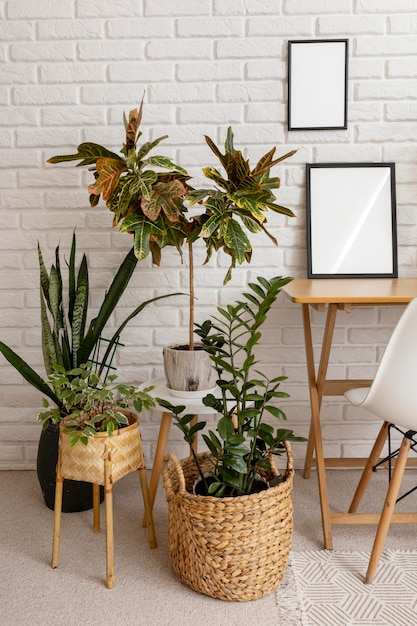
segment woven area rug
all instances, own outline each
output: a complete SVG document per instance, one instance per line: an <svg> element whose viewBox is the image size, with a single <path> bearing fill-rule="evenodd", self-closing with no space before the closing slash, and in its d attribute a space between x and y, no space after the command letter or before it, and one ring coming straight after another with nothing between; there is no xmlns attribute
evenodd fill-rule
<svg viewBox="0 0 417 626"><path fill-rule="evenodd" d="M364 579L369 559L370 552L343 552L322 550L323 551L293 552L290 557L289 578L294 585L298 601L298 624L304 626L407 626L417 624L417 551L383 551L375 579L372 585L364 585ZM279 599L279 587L277 593Z"/></svg>

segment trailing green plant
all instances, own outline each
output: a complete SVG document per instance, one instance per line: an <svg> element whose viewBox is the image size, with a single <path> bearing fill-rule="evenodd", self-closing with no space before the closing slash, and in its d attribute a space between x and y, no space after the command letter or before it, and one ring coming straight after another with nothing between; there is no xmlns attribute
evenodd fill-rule
<svg viewBox="0 0 417 626"><path fill-rule="evenodd" d="M42 350L45 369L47 376L54 373L55 364L68 371L88 362L99 342L104 329L126 288L137 264L137 259L132 248L122 262L110 286L105 294L97 315L88 324L89 286L89 278L87 258L84 253L77 273L76 269L76 236L73 234L70 256L68 264L68 295L64 297L59 246L55 249L55 262L48 273L45 266L41 250L38 243L38 254L40 274L40 301L42 336ZM34 387L49 398L62 410L63 406L58 390L34 370L15 352L7 345L0 341L0 351L14 368ZM113 350L119 337L125 326L149 304L161 299L179 294L178 292L155 297L140 304L120 325L108 342L106 351L100 358L100 363L96 366L99 378L107 366Z"/></svg>
<svg viewBox="0 0 417 626"><path fill-rule="evenodd" d="M286 376L268 377L258 369L255 352L262 335L260 329L266 318L282 287L290 282L292 278L276 277L269 280L259 276L256 282L248 285L250 291L243 293L243 299L225 307L218 307L218 313L196 327L196 332L201 339L218 373L217 385L220 389L220 398L210 393L203 400L205 405L213 408L213 412L221 414L215 431L209 430L203 438L212 456L213 465L207 490L209 494L218 497L250 494L257 474L270 468L270 455L280 454L285 448L283 441L305 441L304 437L296 437L291 429L275 428L266 421L267 416L280 420L286 420L285 414L274 402L279 399L288 398L288 394L280 390L281 383L286 380ZM198 432L206 428L206 422L191 424L193 415L183 415L185 407L180 405L176 406L157 397L158 404L172 411L174 421L183 433L185 441L192 446ZM191 451L201 477L205 481L197 456L191 447Z"/></svg>
<svg viewBox="0 0 417 626"><path fill-rule="evenodd" d="M63 366L55 365L49 377L50 384L55 390L60 402L60 407L56 406L50 407L48 399L44 398L43 403L44 411L40 412L36 418L42 423L45 430L50 423L62 423L64 428L70 439L71 447L79 442L87 446L89 439L99 432L105 432L111 437L115 430L129 425L128 419L121 409L128 408L132 403L138 414L144 409L149 409L155 406L155 402L149 393L154 387L148 387L142 390L137 390L134 386L123 384L115 384L116 374L110 374L105 381L101 381L93 363L89 362L66 372Z"/></svg>
<svg viewBox="0 0 417 626"><path fill-rule="evenodd" d="M271 168L294 154L296 150L274 159L276 148L271 148L251 169L250 162L234 147L232 127L228 128L224 155L210 137L204 136L207 143L225 170L224 176L214 167L203 167L203 174L214 184L213 188L194 190L188 182L190 178L186 170L167 157L149 154L167 135L140 145L143 98L140 107L130 111L128 119L124 118L126 137L119 155L98 144L89 142L80 144L76 154L52 156L47 162L54 164L79 160L78 166L86 166L93 170L95 182L88 186L91 206L96 206L101 196L114 216L113 226L119 225L119 230L134 235L135 256L141 261L151 253L153 264L160 265L162 249L173 245L183 259L182 247L187 244L189 260L189 349L194 349L194 304L195 300L193 246L198 239L203 241L206 248L206 264L214 253L223 250L232 261L224 279L224 285L230 280L233 268L238 264L251 261L252 247L249 235L263 231L276 246L278 240L265 228L268 209L290 217L295 216L291 210L276 203L273 190L280 188L280 179L270 174ZM188 214L184 202L202 207L201 215Z"/></svg>

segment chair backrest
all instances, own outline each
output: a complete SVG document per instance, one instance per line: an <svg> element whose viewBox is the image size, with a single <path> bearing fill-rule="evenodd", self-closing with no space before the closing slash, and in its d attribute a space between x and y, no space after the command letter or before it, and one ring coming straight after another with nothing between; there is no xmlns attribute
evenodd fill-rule
<svg viewBox="0 0 417 626"><path fill-rule="evenodd" d="M385 350L376 375L368 394L361 406L381 418L404 428L417 431L417 298L414 298L409 304L398 323Z"/></svg>

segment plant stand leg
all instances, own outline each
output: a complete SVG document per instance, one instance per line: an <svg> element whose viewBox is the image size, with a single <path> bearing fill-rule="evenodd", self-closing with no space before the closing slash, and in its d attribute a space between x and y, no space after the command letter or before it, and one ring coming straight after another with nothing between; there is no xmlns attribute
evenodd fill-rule
<svg viewBox="0 0 417 626"><path fill-rule="evenodd" d="M96 533L100 532L100 485L94 483L92 487L93 493L93 529Z"/></svg>
<svg viewBox="0 0 417 626"><path fill-rule="evenodd" d="M108 588L113 588L115 583L114 560L113 526L113 511L112 488L112 469L111 452L107 450L104 463L105 465L105 501L106 523L106 584Z"/></svg>
<svg viewBox="0 0 417 626"><path fill-rule="evenodd" d="M190 456L192 453L192 448L194 451L196 455L198 451L198 431L195 435L194 441L190 449ZM194 415L194 416L190 424L190 428L191 427L195 426L198 422L198 415Z"/></svg>
<svg viewBox="0 0 417 626"><path fill-rule="evenodd" d="M172 421L172 416L171 412L163 412L159 431L157 444L151 476L149 487L149 492L151 509L152 511L155 499L163 463L163 459L165 452L171 425ZM146 528L146 516L145 514L142 525Z"/></svg>
<svg viewBox="0 0 417 626"><path fill-rule="evenodd" d="M53 543L51 567L58 568L59 554L60 532L62 508L63 490L63 484L64 480L61 475L61 453L59 449L56 473L56 485L55 492L54 515L54 526Z"/></svg>
<svg viewBox="0 0 417 626"><path fill-rule="evenodd" d="M149 544L151 548L157 548L157 543L153 519L152 508L149 493L146 471L144 464L138 471L141 485L143 501L145 510L144 520L148 529L148 534Z"/></svg>

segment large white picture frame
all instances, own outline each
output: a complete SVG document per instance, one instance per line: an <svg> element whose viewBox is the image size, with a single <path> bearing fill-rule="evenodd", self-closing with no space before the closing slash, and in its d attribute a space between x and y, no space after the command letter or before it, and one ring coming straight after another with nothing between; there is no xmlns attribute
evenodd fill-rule
<svg viewBox="0 0 417 626"><path fill-rule="evenodd" d="M395 172L395 163L319 163L306 165L307 250L309 278L398 277L396 207Z"/></svg>

